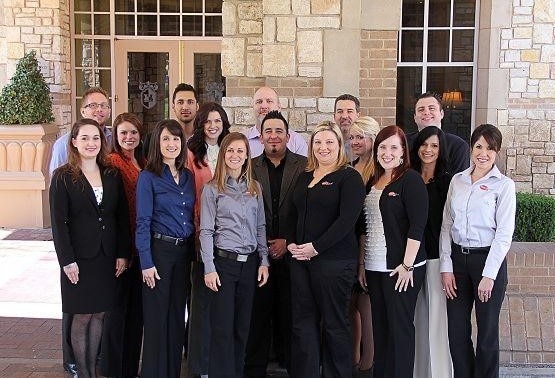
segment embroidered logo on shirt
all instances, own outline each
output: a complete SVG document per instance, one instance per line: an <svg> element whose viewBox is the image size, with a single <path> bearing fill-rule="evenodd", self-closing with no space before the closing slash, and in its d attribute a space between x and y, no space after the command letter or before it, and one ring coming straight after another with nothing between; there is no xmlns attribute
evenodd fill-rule
<svg viewBox="0 0 555 378"><path fill-rule="evenodd" d="M489 190L488 186L484 185L480 185L480 189L485 191Z"/></svg>
<svg viewBox="0 0 555 378"><path fill-rule="evenodd" d="M399 196L399 194L395 192L390 192L389 191L388 196L393 197Z"/></svg>
<svg viewBox="0 0 555 378"><path fill-rule="evenodd" d="M329 185L333 185L333 182L324 181L320 184L322 185L329 186Z"/></svg>

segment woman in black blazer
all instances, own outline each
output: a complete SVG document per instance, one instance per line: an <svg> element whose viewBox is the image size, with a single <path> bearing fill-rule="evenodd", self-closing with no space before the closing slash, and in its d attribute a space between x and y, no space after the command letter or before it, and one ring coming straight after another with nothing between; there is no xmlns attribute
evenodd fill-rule
<svg viewBox="0 0 555 378"><path fill-rule="evenodd" d="M104 313L114 307L116 288L116 278L126 269L130 248L128 209L122 182L117 170L109 168L106 162L106 146L102 128L93 119L83 119L73 124L68 145L68 163L55 171L50 188L50 203L53 239L59 263L62 269L61 278L62 306L63 312L74 314L71 330L71 340L76 359L78 374L80 378L96 377L96 363L101 336Z"/></svg>
<svg viewBox="0 0 555 378"><path fill-rule="evenodd" d="M416 171L409 169L410 163L405 134L398 126L388 126L378 133L373 148L374 172L367 185L367 194L363 209L365 232L360 243L361 247L358 278L362 286L368 288L372 305L373 328L375 348L374 377L408 378L413 376L415 334L413 322L417 297L425 275L426 252L422 240L427 220L428 204L428 196L424 182Z"/></svg>

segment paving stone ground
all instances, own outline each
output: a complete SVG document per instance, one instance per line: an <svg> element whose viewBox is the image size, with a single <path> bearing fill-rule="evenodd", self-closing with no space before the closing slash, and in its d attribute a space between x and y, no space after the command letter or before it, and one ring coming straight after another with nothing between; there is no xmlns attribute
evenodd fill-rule
<svg viewBox="0 0 555 378"><path fill-rule="evenodd" d="M35 229L8 230L0 229L0 378L65 378L70 377L62 371L61 332L61 307L59 289L59 269L49 229ZM501 371L501 378L522 378L555 377L555 366L539 366L533 367L528 366L502 366ZM286 377L282 370L275 369L267 376L272 377ZM185 361L182 371L182 377L188 377Z"/></svg>

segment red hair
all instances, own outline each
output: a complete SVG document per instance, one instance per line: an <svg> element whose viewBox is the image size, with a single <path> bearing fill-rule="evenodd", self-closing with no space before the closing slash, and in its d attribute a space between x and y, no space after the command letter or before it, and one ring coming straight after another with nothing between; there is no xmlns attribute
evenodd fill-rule
<svg viewBox="0 0 555 378"><path fill-rule="evenodd" d="M402 162L400 165L393 169L391 181L392 182L400 178L410 167L410 159L407 146L407 140L404 131L399 127L395 125L391 125L382 129L377 135L373 145L373 155L374 173L369 181L373 186L385 172L384 168L379 164L377 157L379 145L385 140L393 136L397 135L400 139L403 152L402 158Z"/></svg>

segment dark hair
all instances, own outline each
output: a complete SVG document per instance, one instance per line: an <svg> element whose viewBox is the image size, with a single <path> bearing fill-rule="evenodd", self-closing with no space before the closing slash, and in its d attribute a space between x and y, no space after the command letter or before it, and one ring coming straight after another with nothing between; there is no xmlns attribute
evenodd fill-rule
<svg viewBox="0 0 555 378"><path fill-rule="evenodd" d="M98 93L104 95L109 102L109 96L107 92L103 88L99 87L92 87L88 89L82 94L81 103L81 109L85 104L86 106L85 102L87 98L87 97L94 93Z"/></svg>
<svg viewBox="0 0 555 378"><path fill-rule="evenodd" d="M284 123L287 135L289 132L289 126L287 121L283 116L281 112L277 110L273 110L273 111L268 112L264 118L261 124L261 133L263 132L264 128L264 124L267 120L272 119L276 119L280 120Z"/></svg>
<svg viewBox="0 0 555 378"><path fill-rule="evenodd" d="M335 99L334 106L334 111L335 113L338 101L343 100L353 101L355 103L355 107L357 112L360 112L360 102L358 98L350 94L342 94Z"/></svg>
<svg viewBox="0 0 555 378"><path fill-rule="evenodd" d="M123 158L125 158L122 148L119 144L117 136L118 131L118 127L124 122L129 122L138 129L140 141L138 146L134 150L134 155L140 167L144 169L144 160L142 144L142 139L144 136L144 131L142 123L139 119L134 113L125 112L118 115L114 120L112 124L112 130L113 134L112 141L112 152L115 152Z"/></svg>
<svg viewBox="0 0 555 378"><path fill-rule="evenodd" d="M180 137L181 141L181 150L175 161L176 169L181 170L186 167L186 158L187 150L185 138L182 127L180 125L176 120L170 119L166 119L158 122L151 134L150 140L148 160L145 169L161 176L163 171L163 157L160 148L160 142L161 134L164 129L167 129L172 135Z"/></svg>
<svg viewBox="0 0 555 378"><path fill-rule="evenodd" d="M419 149L426 140L432 136L437 135L439 142L439 149L438 158L435 165L434 177L449 173L449 163L446 140L445 133L439 128L435 126L428 126L421 130L417 135L412 148L411 154L412 164L412 168L421 173L422 163L418 153Z"/></svg>
<svg viewBox="0 0 555 378"><path fill-rule="evenodd" d="M198 102L198 96L196 91L192 85L184 83L179 83L174 90L172 97L172 103L175 102L175 99L178 92L193 92L196 101Z"/></svg>
<svg viewBox="0 0 555 378"><path fill-rule="evenodd" d="M96 157L96 161L101 169L108 168L109 166L107 159L107 143L103 129L95 120L88 118L82 118L73 124L70 133L68 140L68 163L64 166L70 173L74 182L75 182L80 174L81 170L80 163L81 165L81 158L77 149L73 144L72 140L76 139L82 126L90 125L94 126L98 129L101 143L100 150Z"/></svg>
<svg viewBox="0 0 555 378"><path fill-rule="evenodd" d="M434 98L438 102L440 111L443 110L443 106L442 97L438 94L434 92L429 91L424 93L423 93L417 97L413 107L416 112L416 105L419 100L425 98Z"/></svg>
<svg viewBox="0 0 555 378"><path fill-rule="evenodd" d="M194 163L198 168L202 168L202 166L207 166L205 159L207 152L207 146L205 140L204 124L206 123L210 112L218 112L221 118L223 128L217 142L220 146L224 137L229 134L230 124L227 114L222 106L214 102L209 102L202 105L199 109L194 120L194 126L193 133L187 143L189 150L194 155Z"/></svg>
<svg viewBox="0 0 555 378"><path fill-rule="evenodd" d="M400 138L403 151L403 162L397 167L393 169L391 181L392 182L400 178L410 167L410 158L408 153L406 136L402 129L398 126L394 125L390 125L381 130L376 137L373 147L373 155L374 173L369 181L373 186L385 172L385 170L380 164L377 157L379 145L385 140L392 136L396 135Z"/></svg>
<svg viewBox="0 0 555 378"><path fill-rule="evenodd" d="M470 144L471 150L480 137L484 137L490 148L491 149L499 153L502 143L502 135L499 129L495 126L491 124L482 124L473 131L471 137Z"/></svg>

